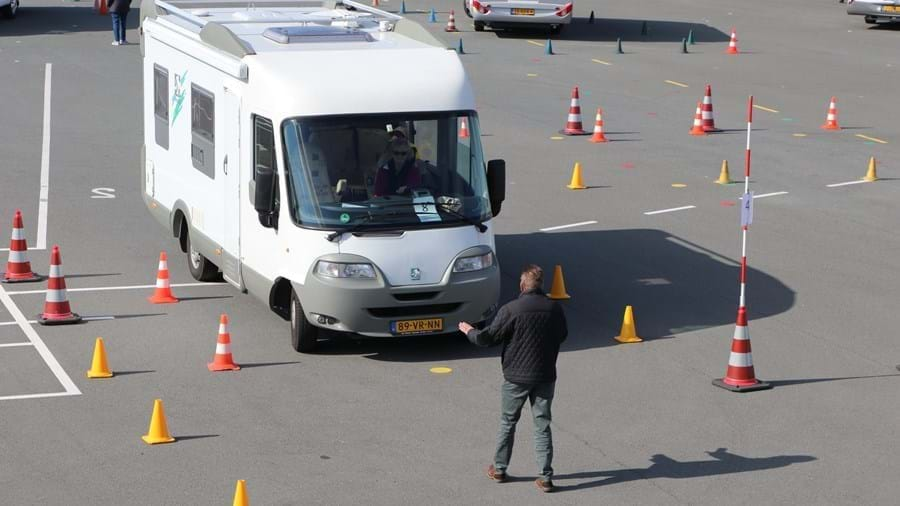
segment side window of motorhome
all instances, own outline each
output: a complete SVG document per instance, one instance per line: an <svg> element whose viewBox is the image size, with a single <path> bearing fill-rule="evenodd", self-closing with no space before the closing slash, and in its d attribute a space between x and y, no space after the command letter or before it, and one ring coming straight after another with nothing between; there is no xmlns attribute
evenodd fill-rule
<svg viewBox="0 0 900 506"><path fill-rule="evenodd" d="M156 143L166 151L169 147L169 112L168 71L164 68L154 64L154 112L155 124L154 126Z"/></svg>
<svg viewBox="0 0 900 506"><path fill-rule="evenodd" d="M254 157L254 167L265 167L277 172L275 153L275 144L273 126L271 120L263 117L254 115L254 142L255 146ZM255 169L252 176L255 181L256 173Z"/></svg>
<svg viewBox="0 0 900 506"><path fill-rule="evenodd" d="M215 133L214 96L209 92L198 86L191 84L191 156L193 167L212 179L215 179Z"/></svg>

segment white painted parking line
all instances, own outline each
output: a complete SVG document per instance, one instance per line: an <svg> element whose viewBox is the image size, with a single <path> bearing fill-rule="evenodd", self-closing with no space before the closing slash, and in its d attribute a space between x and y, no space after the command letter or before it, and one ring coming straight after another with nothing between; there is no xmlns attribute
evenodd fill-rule
<svg viewBox="0 0 900 506"><path fill-rule="evenodd" d="M81 292L104 291L127 290L156 288L154 283L149 285L139 285L123 286L101 287L67 288L67 292ZM173 288L182 287L211 286L223 286L227 283L219 282L215 283L199 282L197 283L184 283L178 284L174 283L169 286ZM47 289L41 290L15 291L6 292L10 296L46 293Z"/></svg>
<svg viewBox="0 0 900 506"><path fill-rule="evenodd" d="M595 220L590 220L592 221L588 221L576 223L538 229L542 232L546 232L576 227L581 226L594 224L599 223Z"/></svg>
<svg viewBox="0 0 900 506"><path fill-rule="evenodd" d="M80 391L77 393L63 392L59 392L36 394L15 395L5 396L0 397L0 401L7 400L12 400L33 399L40 398L59 397L75 395L81 395Z"/></svg>
<svg viewBox="0 0 900 506"><path fill-rule="evenodd" d="M10 314L18 324L29 340L62 385L64 389L64 392L52 394L37 394L45 396L80 395L80 391L50 351L32 326L28 322L21 311L4 288L0 285L0 300ZM13 396L0 397L0 400L8 399L31 398L33 397Z"/></svg>
<svg viewBox="0 0 900 506"><path fill-rule="evenodd" d="M852 181L839 183L831 184L826 185L826 187L832 188L837 187L859 184L867 182L868 181L862 180L855 180L857 181Z"/></svg>
<svg viewBox="0 0 900 506"><path fill-rule="evenodd" d="M81 321L98 321L115 320L117 317L110 315L105 315L103 316L83 316ZM5 326L16 325L19 323L16 321L10 321L8 322L0 322L0 326ZM27 320L27 324L36 324L39 323L35 320Z"/></svg>
<svg viewBox="0 0 900 506"><path fill-rule="evenodd" d="M9 347L16 347L31 346L34 344L30 342L22 342L20 343L10 343L0 344L0 348ZM11 323L15 323L17 322L13 322Z"/></svg>
<svg viewBox="0 0 900 506"><path fill-rule="evenodd" d="M752 197L755 199L763 198L782 195L788 194L788 192L786 191L778 191L780 192L775 192L763 194L755 195Z"/></svg>
<svg viewBox="0 0 900 506"><path fill-rule="evenodd" d="M674 212L691 209L695 208L697 207L693 205L688 205L690 206L685 206L674 208L660 210L647 212L642 213L645 215L654 215L658 214Z"/></svg>
<svg viewBox="0 0 900 506"><path fill-rule="evenodd" d="M52 63L46 63L45 68L44 97L43 126L42 153L41 163L39 204L37 230L37 237L35 249L45 249L47 236L47 222L49 187L49 165L50 143L51 111L51 95Z"/></svg>

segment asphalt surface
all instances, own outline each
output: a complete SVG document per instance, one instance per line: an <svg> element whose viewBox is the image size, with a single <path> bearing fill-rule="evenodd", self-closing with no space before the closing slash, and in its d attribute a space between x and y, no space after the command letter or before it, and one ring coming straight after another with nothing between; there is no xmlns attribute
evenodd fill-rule
<svg viewBox="0 0 900 506"><path fill-rule="evenodd" d="M509 484L497 485L484 478L497 431L500 373L496 349L479 349L453 337L358 341L334 338L313 356L291 350L287 325L256 300L225 285L176 286L193 282L175 241L151 219L140 197L139 157L142 80L138 45L111 47L109 19L92 14L89 3L44 0L24 3L15 22L0 22L0 223L22 208L29 246L37 245L42 159L48 168L46 247L60 244L73 311L98 319L77 326L49 327L17 323L41 312L44 284L3 285L0 295L0 503L13 505L130 504L227 504L237 479L246 479L251 504L893 504L898 496L900 351L894 316L900 296L897 221L900 192L900 125L897 121L898 27L869 27L834 2L728 2L675 0L621 3L577 2L575 23L553 40L555 55L544 55L545 33L474 33L458 2L407 2L410 17L424 22L432 5L440 22L424 25L453 48L463 39L463 59L475 87L486 154L508 161L508 198L496 223L498 254L504 273L504 299L512 298L518 269L523 263L564 266L571 334L561 353L553 420L557 493L543 496L531 483L535 470L527 408L519 428ZM733 180L743 176L746 99L751 93L762 108L754 110L752 188L757 198L749 238L748 308L756 374L776 385L773 390L736 395L709 384L725 373L737 306L740 185L716 186L720 163L729 160ZM596 146L583 137L554 138L565 123L570 89L579 85L586 130L601 106L610 143ZM211 374L206 368L215 348L218 314L228 312L238 373ZM167 249L178 305L152 306L145 301L155 280L157 255ZM700 138L688 135L696 102L711 83L716 123L725 132ZM151 447L143 443L154 398L162 398L175 444ZM97 382L85 378L96 336L104 337L114 378ZM615 340L626 304L633 305L641 344L619 345ZM49 150L42 156L46 64L52 73ZM830 96L837 96L842 132L821 131ZM880 182L829 187L864 176L869 156L878 158ZM566 190L574 162L582 162L587 191ZM29 252L34 270L46 275L48 249ZM742 55L724 55L731 27L736 27ZM442 31L450 8L456 9L459 35ZM681 40L691 29L698 43L681 55ZM128 37L136 43L137 10L132 12ZM544 232L540 229L591 221L596 223ZM433 366L449 366L451 375L430 374ZM65 388L59 371L78 389ZM627 54L615 54L617 37Z"/></svg>

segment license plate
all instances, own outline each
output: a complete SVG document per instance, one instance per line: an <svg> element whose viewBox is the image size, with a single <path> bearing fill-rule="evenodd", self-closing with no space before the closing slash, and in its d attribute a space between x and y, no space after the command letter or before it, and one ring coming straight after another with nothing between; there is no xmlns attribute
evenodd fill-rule
<svg viewBox="0 0 900 506"><path fill-rule="evenodd" d="M514 8L510 10L512 15L534 16L535 14L535 10L533 9Z"/></svg>
<svg viewBox="0 0 900 506"><path fill-rule="evenodd" d="M390 323L391 332L395 334L408 334L431 333L443 331L443 318L432 318L430 319L422 319L412 320L394 321Z"/></svg>
<svg viewBox="0 0 900 506"><path fill-rule="evenodd" d="M883 12L889 12L900 13L900 6L894 6L886 5L888 6L883 6Z"/></svg>

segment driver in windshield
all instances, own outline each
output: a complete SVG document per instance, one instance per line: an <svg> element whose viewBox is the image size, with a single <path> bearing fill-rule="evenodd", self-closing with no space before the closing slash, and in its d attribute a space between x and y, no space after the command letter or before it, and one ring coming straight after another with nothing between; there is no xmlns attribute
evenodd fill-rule
<svg viewBox="0 0 900 506"><path fill-rule="evenodd" d="M375 178L373 194L377 197L384 196L408 194L411 189L421 185L421 175L417 160L412 152L410 144L406 138L397 136L390 141L389 146L391 157L378 170Z"/></svg>

